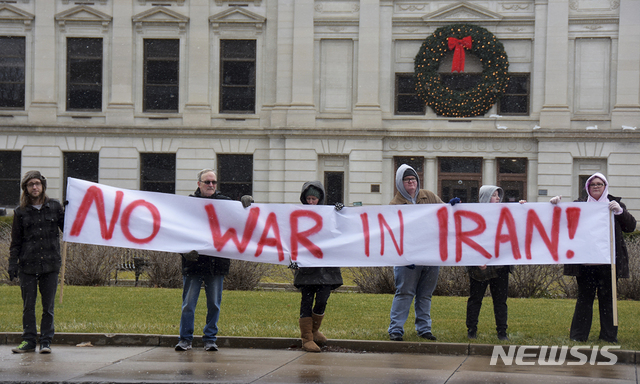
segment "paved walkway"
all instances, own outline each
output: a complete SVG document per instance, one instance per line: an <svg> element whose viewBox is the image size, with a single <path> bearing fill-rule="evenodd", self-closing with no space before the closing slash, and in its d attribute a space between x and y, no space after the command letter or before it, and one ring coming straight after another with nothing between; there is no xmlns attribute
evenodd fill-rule
<svg viewBox="0 0 640 384"><path fill-rule="evenodd" d="M194 349L186 352L175 352L171 344L176 339L168 336L124 335L56 335L57 344L52 345L53 353L46 355L36 353L13 354L11 350L16 334L0 334L0 383L165 383L205 382L226 383L449 383L580 383L638 383L636 352L620 350L620 362L614 365L573 365L543 366L538 364L525 366L490 365L492 346L441 343L369 342L342 340L330 340L331 346L321 353L301 352L295 339L245 338L219 338L219 352L205 352L197 342ZM79 347L72 343L80 340L89 341L93 346Z"/></svg>

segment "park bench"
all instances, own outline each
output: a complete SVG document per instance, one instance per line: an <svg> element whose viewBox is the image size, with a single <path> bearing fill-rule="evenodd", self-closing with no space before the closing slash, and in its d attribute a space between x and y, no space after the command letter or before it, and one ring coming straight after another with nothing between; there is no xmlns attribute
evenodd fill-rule
<svg viewBox="0 0 640 384"><path fill-rule="evenodd" d="M119 284L118 283L118 271L131 271L135 273L135 286L138 287L139 278L142 273L144 269L148 264L148 260L144 257L136 256L128 250L126 250L120 259L116 266L115 275L115 285Z"/></svg>

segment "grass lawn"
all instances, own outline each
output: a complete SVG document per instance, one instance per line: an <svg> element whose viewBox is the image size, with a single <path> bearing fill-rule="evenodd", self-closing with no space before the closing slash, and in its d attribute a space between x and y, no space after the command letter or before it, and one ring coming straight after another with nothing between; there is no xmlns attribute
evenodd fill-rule
<svg viewBox="0 0 640 384"><path fill-rule="evenodd" d="M138 288L130 287L88 287L66 286L64 293L64 303L56 302L56 332L103 333L178 334L181 298L181 289ZM265 291L224 291L219 328L219 336L299 337L298 318L300 296L299 292ZM560 299L517 299L509 298L509 343L524 345L574 345L567 336L576 300ZM354 293L332 293L322 329L327 337L337 339L388 340L387 331L392 295L381 295ZM432 311L433 331L440 342L467 343L465 321L466 297L433 297ZM640 350L640 301L620 301L619 306L619 341L622 349ZM21 332L21 316L22 302L18 286L0 286L0 332ZM497 343L491 298L486 298L480 315L479 336L473 343ZM599 331L597 304L589 342L580 345L602 344L597 339ZM204 323L206 304L201 300L196 316L196 335L200 334ZM407 341L420 341L413 327L413 310L405 326ZM41 311L38 307L38 320Z"/></svg>

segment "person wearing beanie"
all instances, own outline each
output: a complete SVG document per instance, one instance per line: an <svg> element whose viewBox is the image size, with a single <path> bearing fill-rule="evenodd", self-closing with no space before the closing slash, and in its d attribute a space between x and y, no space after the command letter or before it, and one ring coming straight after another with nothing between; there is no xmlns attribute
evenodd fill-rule
<svg viewBox="0 0 640 384"><path fill-rule="evenodd" d="M43 312L40 327L40 353L50 353L52 340L54 335L54 303L61 263L59 232L64 229L64 210L59 201L47 197L47 179L38 171L27 171L21 182L22 193L19 206L14 210L9 257L9 266L8 271L10 280L19 278L23 301L23 326L22 343L11 351L15 353L35 352L37 343L37 330L35 310L38 288L40 292Z"/></svg>
<svg viewBox="0 0 640 384"><path fill-rule="evenodd" d="M339 287L343 284L340 268L336 267L305 267L297 268L297 265L292 265L294 272L294 286L301 291L301 298L299 324L301 335L302 349L311 352L321 352L319 345L324 345L328 340L319 330L325 315L325 310L331 291ZM300 196L300 201L306 205L322 205L326 202L324 189L320 181L311 181L304 183ZM337 203L335 209L340 210L343 204Z"/></svg>
<svg viewBox="0 0 640 384"><path fill-rule="evenodd" d="M430 314L431 304L431 298L436 286L439 273L439 266L421 266L412 265L406 266L394 267L394 275L396 290L390 312L390 324L388 330L390 340L402 342L404 333L404 324L407 320L411 305L415 297L415 328L419 337L429 340L436 340L431 327L432 323ZM443 204L442 199L430 191L420 188L420 180L415 170L408 165L403 164L397 169L395 182L397 191L390 204Z"/></svg>
<svg viewBox="0 0 640 384"><path fill-rule="evenodd" d="M477 325L484 295L489 285L493 303L496 326L497 336L500 341L508 341L507 328L507 305L509 274L512 270L512 266L484 266L470 266L465 268L469 274L470 290L470 294L467 304L466 324L468 332L468 339L477 339ZM499 187L491 185L483 185L479 191L479 203L501 203L504 196L504 191ZM526 202L521 199L521 203Z"/></svg>
<svg viewBox="0 0 640 384"><path fill-rule="evenodd" d="M611 265L607 264L596 265L566 264L564 268L564 275L575 276L578 287L578 293L573 317L570 329L570 340L580 342L587 342L592 324L593 310L593 303L597 293L599 310L600 326L599 340L611 343L617 343L618 327L613 324L613 297ZM622 232L633 232L636 227L636 220L628 211L620 197L616 197L609 194L609 185L605 176L600 173L595 173L588 178L585 184L587 194L586 198L577 200L581 202L606 204L614 216L615 248L616 278L629 278L629 258L624 238ZM558 204L562 196L555 196L549 201L553 204ZM603 226L603 230L609 230L607 226Z"/></svg>

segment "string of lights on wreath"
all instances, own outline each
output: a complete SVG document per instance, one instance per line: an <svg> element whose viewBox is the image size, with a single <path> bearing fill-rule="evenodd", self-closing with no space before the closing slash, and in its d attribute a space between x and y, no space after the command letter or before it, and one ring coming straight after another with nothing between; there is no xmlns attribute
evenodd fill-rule
<svg viewBox="0 0 640 384"><path fill-rule="evenodd" d="M502 95L506 89L509 80L508 71L509 62L502 43L490 32L485 28L468 24L452 24L435 30L433 34L425 39L415 59L416 90L419 97L439 115L449 117L470 117L484 115ZM481 61L483 68L479 85L470 89L461 91L450 89L442 83L438 70L441 61L450 50L448 42L450 37L461 40L471 36L471 48L458 47L457 49L467 49Z"/></svg>

